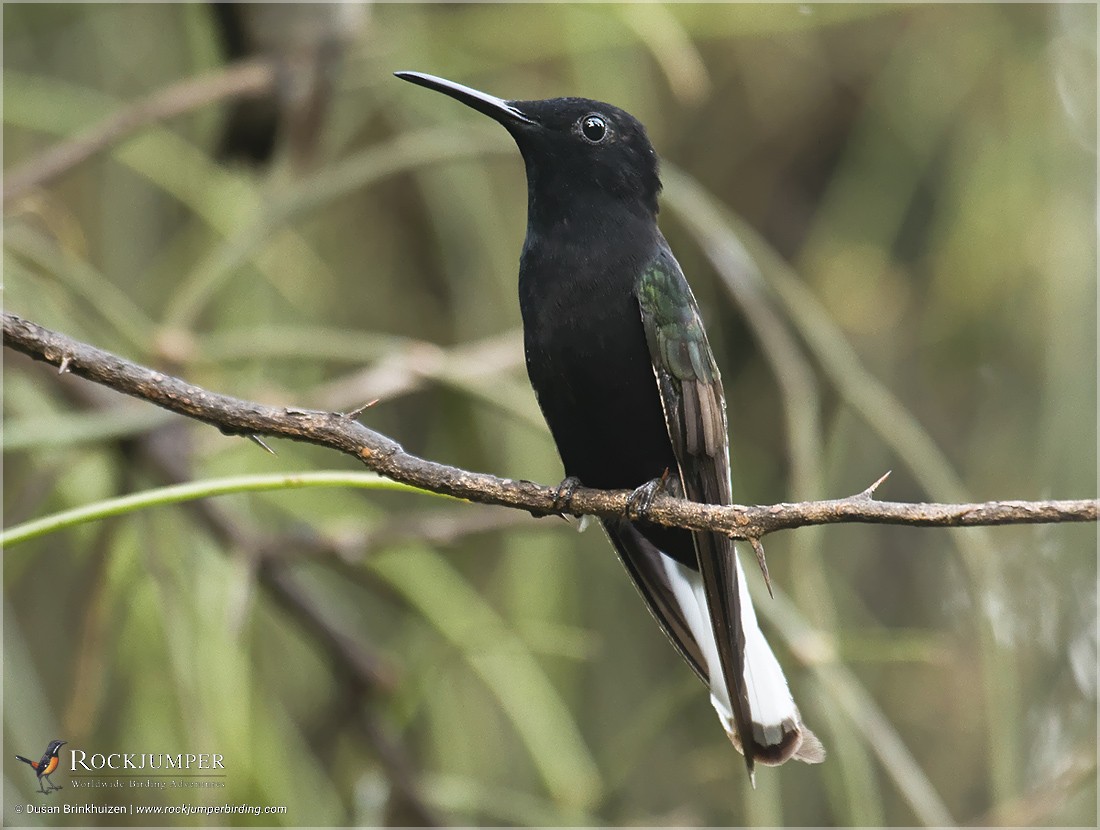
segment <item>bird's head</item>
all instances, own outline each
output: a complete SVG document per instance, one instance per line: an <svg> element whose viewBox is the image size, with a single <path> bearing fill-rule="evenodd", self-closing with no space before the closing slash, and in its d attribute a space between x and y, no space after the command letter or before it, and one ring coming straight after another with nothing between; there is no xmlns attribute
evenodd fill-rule
<svg viewBox="0 0 1100 830"><path fill-rule="evenodd" d="M627 112L610 104L583 98L562 98L522 101L505 100L451 81L417 72L396 72L397 77L445 94L498 121L513 136L524 158L532 197L564 202L605 195L657 215L657 197L661 187L658 171L659 161L642 124Z"/></svg>
<svg viewBox="0 0 1100 830"><path fill-rule="evenodd" d="M48 746L47 751L47 755L55 755L59 751L61 746L65 745L68 742L60 740L52 740Z"/></svg>

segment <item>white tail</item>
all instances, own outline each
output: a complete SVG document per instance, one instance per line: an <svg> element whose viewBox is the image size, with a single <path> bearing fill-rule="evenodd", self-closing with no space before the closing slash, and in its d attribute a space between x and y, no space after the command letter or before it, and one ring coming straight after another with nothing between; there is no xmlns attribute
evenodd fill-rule
<svg viewBox="0 0 1100 830"><path fill-rule="evenodd" d="M756 741L765 747L776 749L776 755L756 758L764 764L778 764L793 756L811 764L824 760L824 750L814 734L804 727L784 674L761 630L748 592L745 574L738 555L736 565L738 579L742 626L745 638L745 660L744 673ZM741 750L734 723L729 691L723 677L701 575L666 556L662 556L664 568L673 592L704 658L711 691L711 701L727 733L737 748Z"/></svg>

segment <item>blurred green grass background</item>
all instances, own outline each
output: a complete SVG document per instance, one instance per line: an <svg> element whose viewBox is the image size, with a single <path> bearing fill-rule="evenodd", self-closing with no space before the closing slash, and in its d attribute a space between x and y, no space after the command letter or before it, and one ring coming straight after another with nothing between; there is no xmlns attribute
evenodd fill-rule
<svg viewBox="0 0 1100 830"><path fill-rule="evenodd" d="M332 25L329 102L303 143L285 129L264 166L216 157L229 105L208 106L129 136L55 180L4 204L6 309L220 392L273 404L347 410L378 397L361 419L424 457L502 476L556 483L562 471L523 372L515 280L527 196L521 161L505 132L456 103L392 79L393 69L425 70L512 99L578 95L614 102L641 118L666 166L662 225L698 296L727 386L736 499L750 503L847 496L892 469L882 499L944 501L1096 495L1096 7L1088 5L381 5L359 8L254 7L255 22L272 43L302 43ZM565 825L1096 825L1096 528L1087 525L946 531L852 525L798 530L766 540L777 597L759 608L804 714L831 753L825 765L761 770L753 793L698 684L650 620L603 536L558 521L405 493L334 489L226 496L198 507L165 507L53 534L4 554L4 755L32 754L54 736L93 752L224 752L229 801L288 805L288 814L231 823L318 825L423 823ZM175 481L274 471L356 470L351 459L283 441L277 456L4 353L4 525ZM143 96L225 64L217 17L208 5L4 5L4 169L9 172ZM31 797L32 778L5 766L5 821ZM163 793L148 803L197 802ZM288 89L304 71L291 60Z"/></svg>

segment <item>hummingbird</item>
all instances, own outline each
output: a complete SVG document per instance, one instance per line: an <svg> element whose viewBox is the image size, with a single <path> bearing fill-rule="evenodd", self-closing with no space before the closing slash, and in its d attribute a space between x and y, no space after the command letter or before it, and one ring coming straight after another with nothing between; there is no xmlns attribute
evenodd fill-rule
<svg viewBox="0 0 1100 830"><path fill-rule="evenodd" d="M720 376L696 300L658 224L659 159L641 122L612 104L578 97L508 101L461 84L418 72L401 71L396 77L447 95L500 123L512 136L524 161L528 189L526 234L520 257L518 281L527 373L567 474L558 492L564 506L575 487L633 491L630 510L621 518L600 521L653 617L710 692L710 700L732 744L743 755L753 784L755 764L779 765L792 758L813 764L825 760L823 745L803 723L779 663L759 626L733 539L721 533L663 527L644 518L657 492L717 506L733 503L725 399Z"/></svg>

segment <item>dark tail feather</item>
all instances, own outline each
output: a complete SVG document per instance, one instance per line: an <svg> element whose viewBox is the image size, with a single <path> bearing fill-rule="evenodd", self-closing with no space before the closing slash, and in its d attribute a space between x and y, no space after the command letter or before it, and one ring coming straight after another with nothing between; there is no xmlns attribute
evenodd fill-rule
<svg viewBox="0 0 1100 830"><path fill-rule="evenodd" d="M23 762L37 769L37 764L32 760L17 754L15 756L18 760Z"/></svg>

